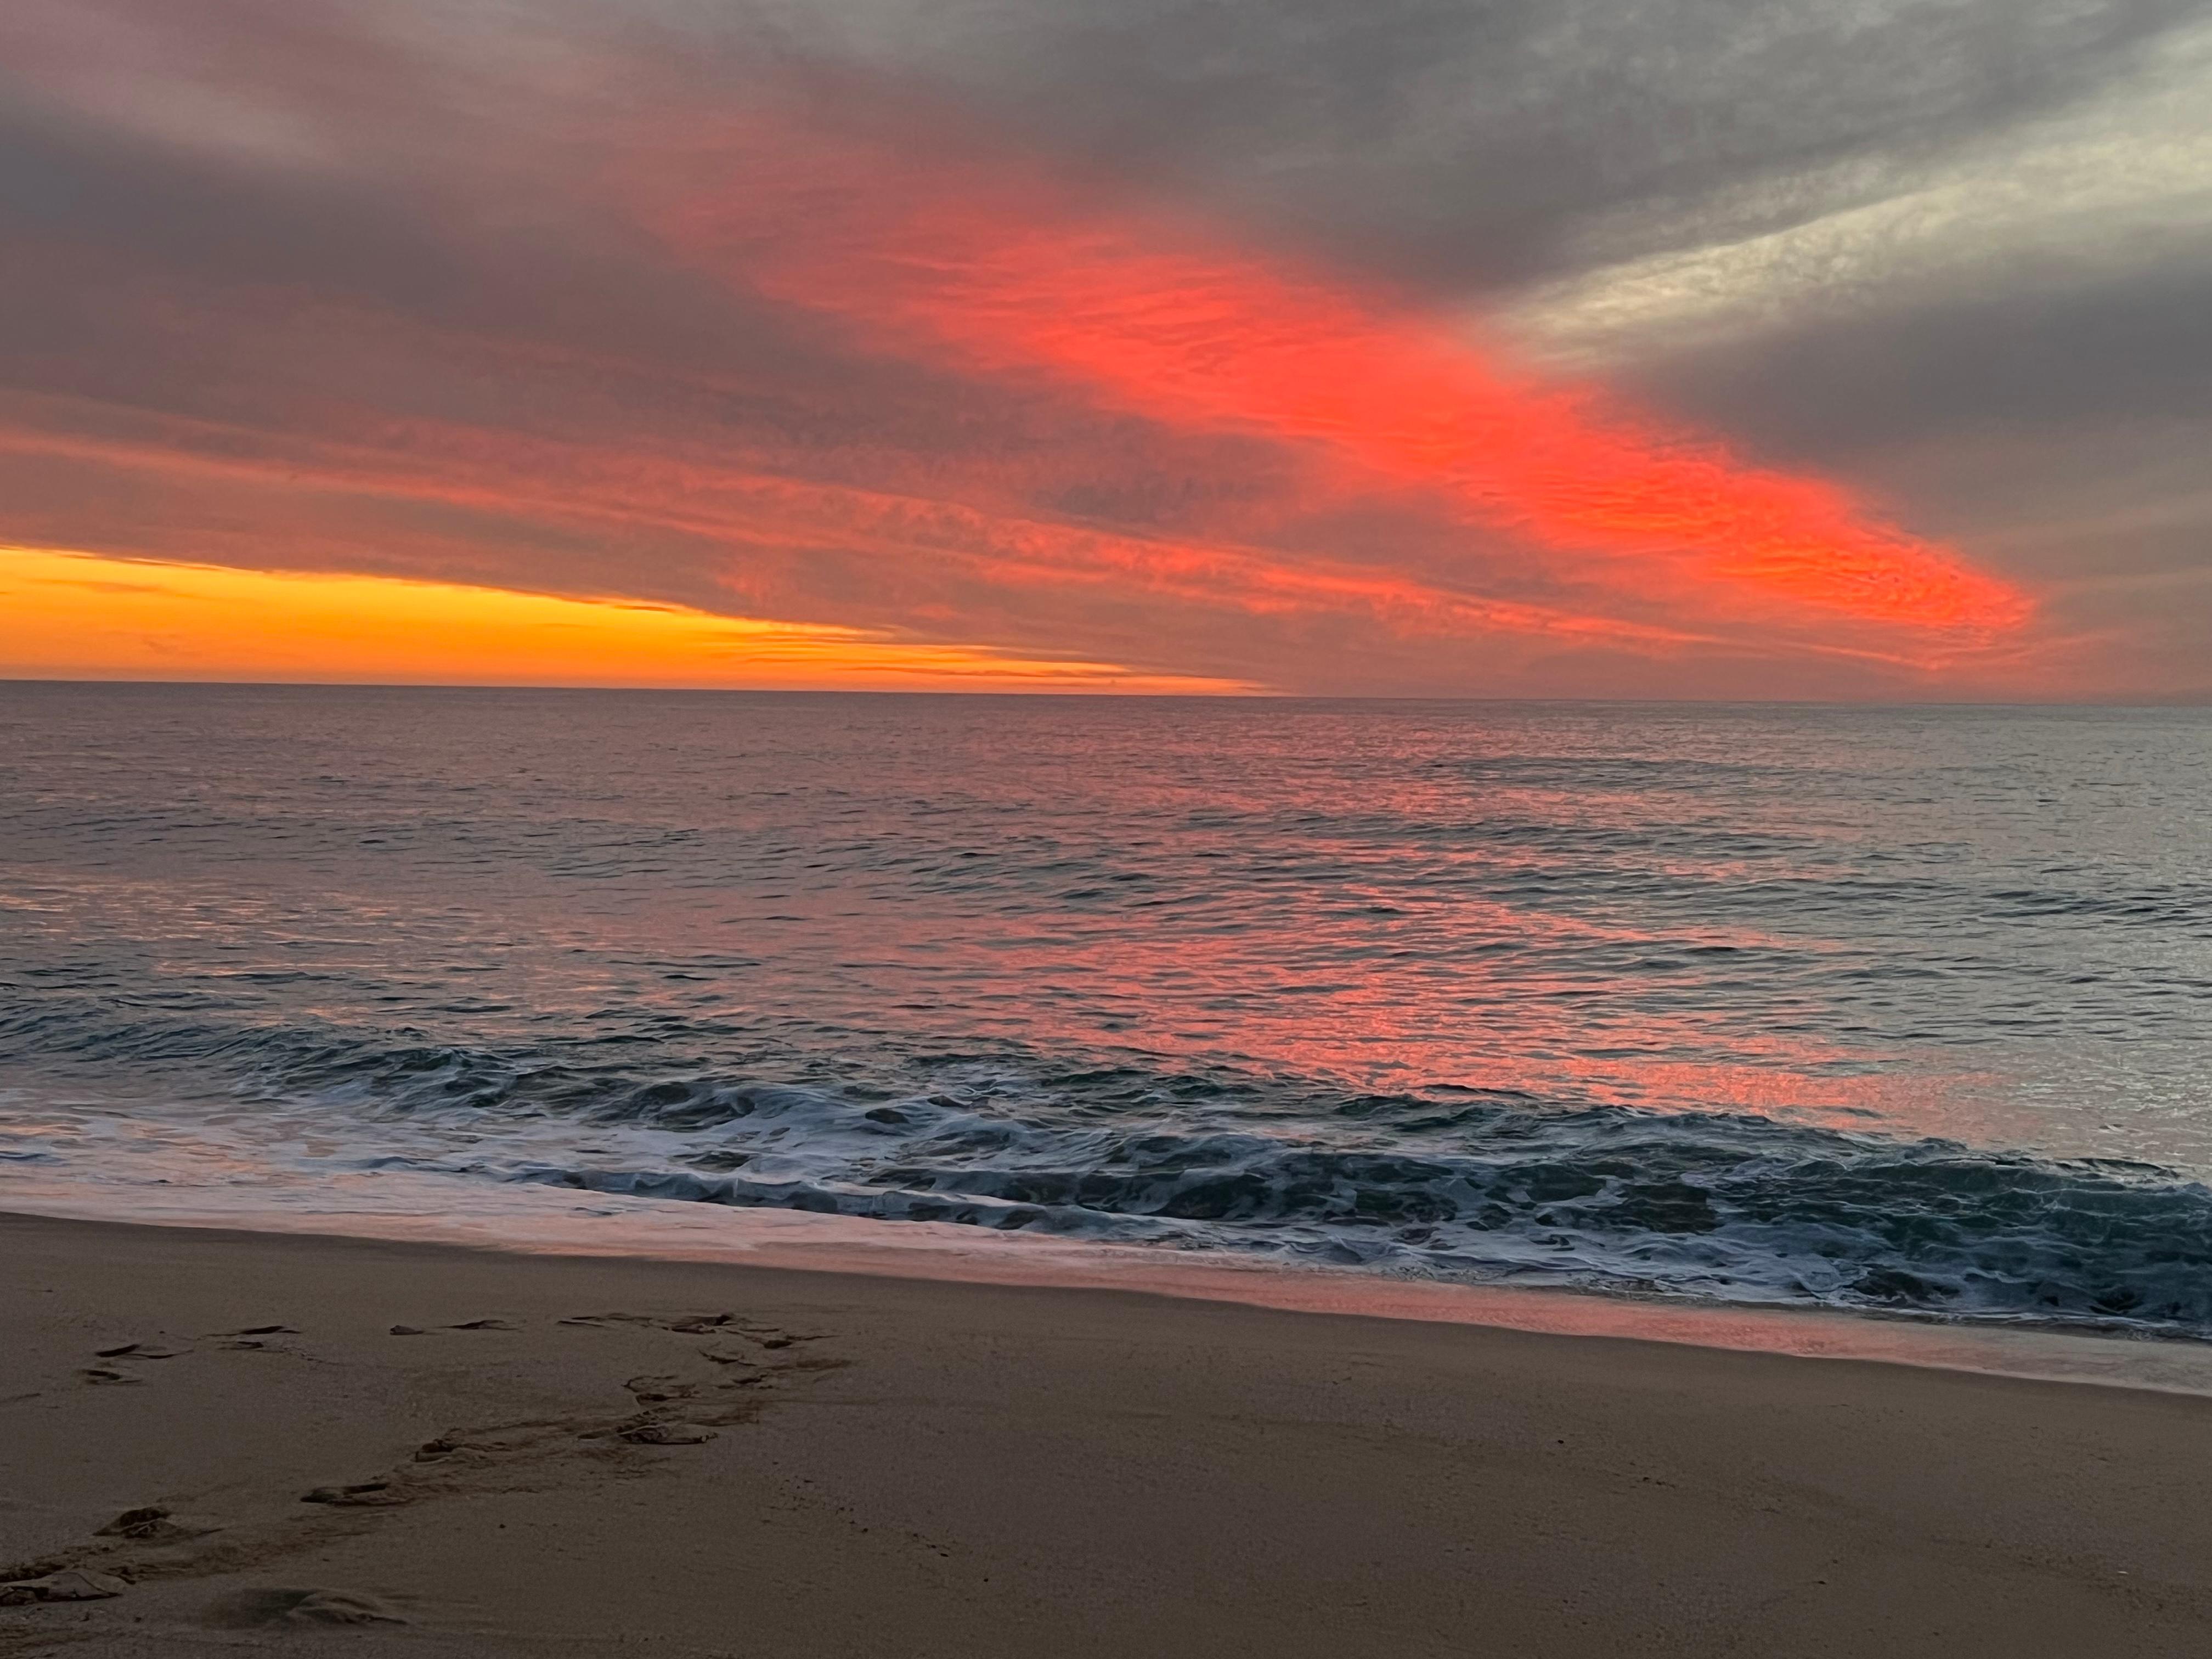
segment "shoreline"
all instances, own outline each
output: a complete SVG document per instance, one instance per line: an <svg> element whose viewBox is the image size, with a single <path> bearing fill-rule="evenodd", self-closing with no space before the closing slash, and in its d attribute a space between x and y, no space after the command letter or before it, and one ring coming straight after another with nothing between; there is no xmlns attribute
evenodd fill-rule
<svg viewBox="0 0 2212 1659"><path fill-rule="evenodd" d="M2212 1613L2212 1526L2197 1499L2212 1471L2212 1401L1857 1361L1807 1366L1783 1355L1197 1301L1124 1290L959 1283L727 1263L510 1254L419 1243L151 1227L0 1214L0 1298L10 1336L0 1374L0 1563L93 1576L99 1599L0 1607L0 1652L154 1656L232 1652L545 1656L640 1650L689 1659L745 1655L1466 1654L1575 1659L1608 1654L2195 1654ZM150 1537L102 1534L128 1511L155 1509Z"/></svg>
<svg viewBox="0 0 2212 1659"><path fill-rule="evenodd" d="M79 1199L80 1187L27 1193L21 1177L0 1184L0 1215L303 1238L371 1239L533 1256L735 1265L916 1281L1132 1292L1267 1310L1466 1326L1567 1337L1616 1338L1738 1352L1882 1363L1917 1368L2212 1397L2212 1342L2130 1330L2087 1330L2023 1322L1938 1319L1817 1306L1638 1297L1587 1288L1428 1279L1215 1251L1180 1251L931 1222L882 1221L769 1206L740 1207L567 1191L525 1184L489 1185L437 1176L382 1176L355 1188L353 1209L222 1206L194 1201L191 1189L131 1188L141 1214L125 1218Z"/></svg>

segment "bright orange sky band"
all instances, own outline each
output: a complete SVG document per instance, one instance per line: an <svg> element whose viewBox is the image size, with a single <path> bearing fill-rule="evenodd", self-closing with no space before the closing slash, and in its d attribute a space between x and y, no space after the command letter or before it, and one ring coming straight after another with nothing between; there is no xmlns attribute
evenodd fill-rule
<svg viewBox="0 0 2212 1659"><path fill-rule="evenodd" d="M0 674L26 678L648 686L716 689L1235 693L1252 689L1233 681L1132 672L1110 664L1030 659L981 647L898 641L865 630L729 617L675 606L552 597L452 583L343 574L280 574L0 546Z"/></svg>

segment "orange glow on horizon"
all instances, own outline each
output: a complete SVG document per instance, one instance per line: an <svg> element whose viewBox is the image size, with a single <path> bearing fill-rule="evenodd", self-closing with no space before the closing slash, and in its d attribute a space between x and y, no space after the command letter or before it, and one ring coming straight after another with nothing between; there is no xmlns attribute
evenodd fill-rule
<svg viewBox="0 0 2212 1659"><path fill-rule="evenodd" d="M134 411L96 410L105 422L123 413L133 434L94 436L67 429L91 410L47 399L34 427L0 422L0 451L105 462L138 474L284 483L620 526L647 526L710 536L730 547L763 555L860 550L889 560L924 553L1000 588L1066 587L1152 593L1194 605L1230 607L1255 617L1367 615L1404 639L1510 632L1667 655L1719 641L1700 631L1453 591L1390 569L1289 561L1261 547L1146 537L933 499L756 472L738 464L591 446L448 423L380 422L376 447L186 420L146 420ZM1842 655L1901 661L1880 653L1838 648Z"/></svg>
<svg viewBox="0 0 2212 1659"><path fill-rule="evenodd" d="M1258 689L1234 680L1139 672L1103 663L1027 659L981 647L901 641L870 630L726 617L678 606L570 598L392 577L264 571L125 559L67 550L0 547L0 678L30 678L618 686L698 689L1076 691L1233 694Z"/></svg>
<svg viewBox="0 0 2212 1659"><path fill-rule="evenodd" d="M763 117L716 124L694 149L689 194L647 212L679 254L736 283L836 319L873 347L994 373L1044 373L1085 386L1112 405L1183 429L1243 430L1298 444L1387 486L1426 490L1470 518L1505 526L1534 545L1598 561L1586 574L1620 588L1662 585L1680 605L1709 618L1801 610L1972 643L2020 628L2033 612L2027 596L1944 548L1876 521L1835 483L1754 469L1713 442L1628 414L1593 386L1546 385L1484 355L1462 335L1399 317L1319 276L1255 258L1156 217L1085 210L1037 168L840 137Z"/></svg>

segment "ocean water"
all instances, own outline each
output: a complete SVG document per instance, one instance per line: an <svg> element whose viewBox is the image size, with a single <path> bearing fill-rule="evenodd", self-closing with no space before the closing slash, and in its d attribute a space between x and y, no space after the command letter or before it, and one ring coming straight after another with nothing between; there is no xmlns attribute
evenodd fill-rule
<svg viewBox="0 0 2212 1659"><path fill-rule="evenodd" d="M377 1179L431 1181L463 1212L526 1187L649 1200L940 1223L1401 1276L2212 1337L2212 715L2204 712L759 696L0 684L0 1208L31 1186L125 1218L161 1200L337 1214Z"/></svg>

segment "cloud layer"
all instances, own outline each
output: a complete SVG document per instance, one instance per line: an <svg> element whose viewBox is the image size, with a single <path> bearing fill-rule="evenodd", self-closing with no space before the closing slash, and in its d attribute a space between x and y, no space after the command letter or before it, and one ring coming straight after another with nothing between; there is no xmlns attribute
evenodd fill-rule
<svg viewBox="0 0 2212 1659"><path fill-rule="evenodd" d="M673 606L1025 661L1068 661L1293 690L1463 694L2193 696L2212 623L2211 498L2197 478L2212 385L2212 204L2195 100L2212 91L2212 21L2202 6L2046 0L1876 0L1847 8L1662 0L1461 7L1132 3L736 5L723 0L395 0L299 9L258 0L24 0L0 28L0 542L180 564L366 574Z"/></svg>

